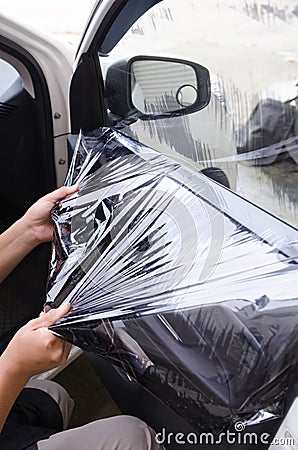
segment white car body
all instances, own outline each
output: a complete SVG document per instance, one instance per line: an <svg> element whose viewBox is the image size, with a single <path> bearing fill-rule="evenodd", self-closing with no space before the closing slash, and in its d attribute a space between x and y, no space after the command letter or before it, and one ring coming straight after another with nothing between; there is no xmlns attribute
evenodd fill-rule
<svg viewBox="0 0 298 450"><path fill-rule="evenodd" d="M59 136L64 135L70 132L69 101L69 87L72 74L74 57L72 47L64 44L39 31L31 29L20 23L12 20L4 16L0 15L1 31L1 35L10 41L15 43L27 51L37 62L46 79L51 101L53 128L53 136L55 148L55 156L57 183L59 185L63 184L67 169L67 152L65 136L61 138ZM34 98L35 95L31 77L25 65L11 55L0 50L0 57L10 63L20 74L27 90Z"/></svg>
<svg viewBox="0 0 298 450"><path fill-rule="evenodd" d="M78 62L81 56L88 48L97 30L107 13L115 2L114 0L106 0L100 4L87 28L84 38L80 44L77 54L75 56L75 49L70 45L52 37L52 36L36 29L31 28L21 23L6 16L0 15L1 36L16 44L27 51L37 62L46 80L50 96L52 112L53 134L57 183L58 186L63 185L67 171L68 163L66 136L70 131L69 92L71 79ZM25 65L8 53L0 50L0 57L12 65L19 73L27 90L34 98L35 94L31 77Z"/></svg>

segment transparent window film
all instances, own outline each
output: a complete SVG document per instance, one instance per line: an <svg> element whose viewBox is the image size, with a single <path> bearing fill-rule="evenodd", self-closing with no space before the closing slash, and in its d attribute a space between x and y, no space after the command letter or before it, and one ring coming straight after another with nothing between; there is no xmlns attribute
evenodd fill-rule
<svg viewBox="0 0 298 450"><path fill-rule="evenodd" d="M198 63L209 70L211 78L211 99L209 105L202 110L181 116L150 120L134 117L112 117L113 124L118 126L125 133L194 169L200 171L231 188L241 195L295 226L297 225L297 183L298 179L297 162L297 95L298 57L296 46L298 35L297 1L291 0L278 1L248 0L195 0L165 0L148 11L131 28L107 57L100 58L105 73L110 65L124 57L129 58L141 55L150 55L177 58ZM164 71L164 83L168 77L170 87L174 74ZM123 94L120 90L118 102L123 102ZM145 68L140 66L146 76Z"/></svg>
<svg viewBox="0 0 298 450"><path fill-rule="evenodd" d="M79 192L58 203L52 213L55 230L46 307L56 307L67 300L72 304L71 312L50 328L57 335L73 342L85 350L107 358L126 378L139 384L199 431L221 432L241 419L247 425L283 415L288 387L297 373L297 290L298 232L209 179L112 129L98 129L89 136L80 136L67 180L67 184L80 183Z"/></svg>

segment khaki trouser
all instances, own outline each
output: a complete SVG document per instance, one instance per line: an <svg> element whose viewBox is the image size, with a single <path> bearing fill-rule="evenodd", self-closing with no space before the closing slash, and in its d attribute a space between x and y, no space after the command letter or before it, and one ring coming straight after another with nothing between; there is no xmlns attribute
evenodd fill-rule
<svg viewBox="0 0 298 450"><path fill-rule="evenodd" d="M163 450L162 446L156 443L154 431L142 421L134 417L128 416L117 416L112 418L102 419L77 428L71 429L57 433L44 440L39 441L37 444L38 450ZM73 408L73 402L64 388L56 383L49 381L32 381L26 387L34 387L42 390L48 393L58 404L62 413L64 428L66 428Z"/></svg>

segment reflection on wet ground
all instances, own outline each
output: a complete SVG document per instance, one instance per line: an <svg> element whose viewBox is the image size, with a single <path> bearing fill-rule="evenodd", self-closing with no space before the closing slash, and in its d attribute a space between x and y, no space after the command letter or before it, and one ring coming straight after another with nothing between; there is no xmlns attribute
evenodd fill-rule
<svg viewBox="0 0 298 450"><path fill-rule="evenodd" d="M244 163L239 163L238 166L237 192L246 198L274 215L279 217L294 226L298 227L298 166L288 157L267 166L255 166Z"/></svg>

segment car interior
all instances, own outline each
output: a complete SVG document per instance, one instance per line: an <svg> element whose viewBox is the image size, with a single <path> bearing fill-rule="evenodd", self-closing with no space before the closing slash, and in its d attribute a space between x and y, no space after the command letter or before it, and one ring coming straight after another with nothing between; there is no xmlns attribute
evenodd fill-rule
<svg viewBox="0 0 298 450"><path fill-rule="evenodd" d="M46 153L44 142L45 138L41 127L40 108L39 102L28 91L25 87L22 79L16 69L4 59L0 59L0 116L1 162L2 174L0 182L0 196L2 206L0 216L0 233L6 229L25 213L28 208L39 198L54 187L53 165ZM47 276L47 267L49 255L49 245L45 244L36 249L22 261L16 269L0 286L1 297L0 314L1 331L0 346L1 351L3 350L12 336L19 327L40 312L45 294L45 284Z"/></svg>

